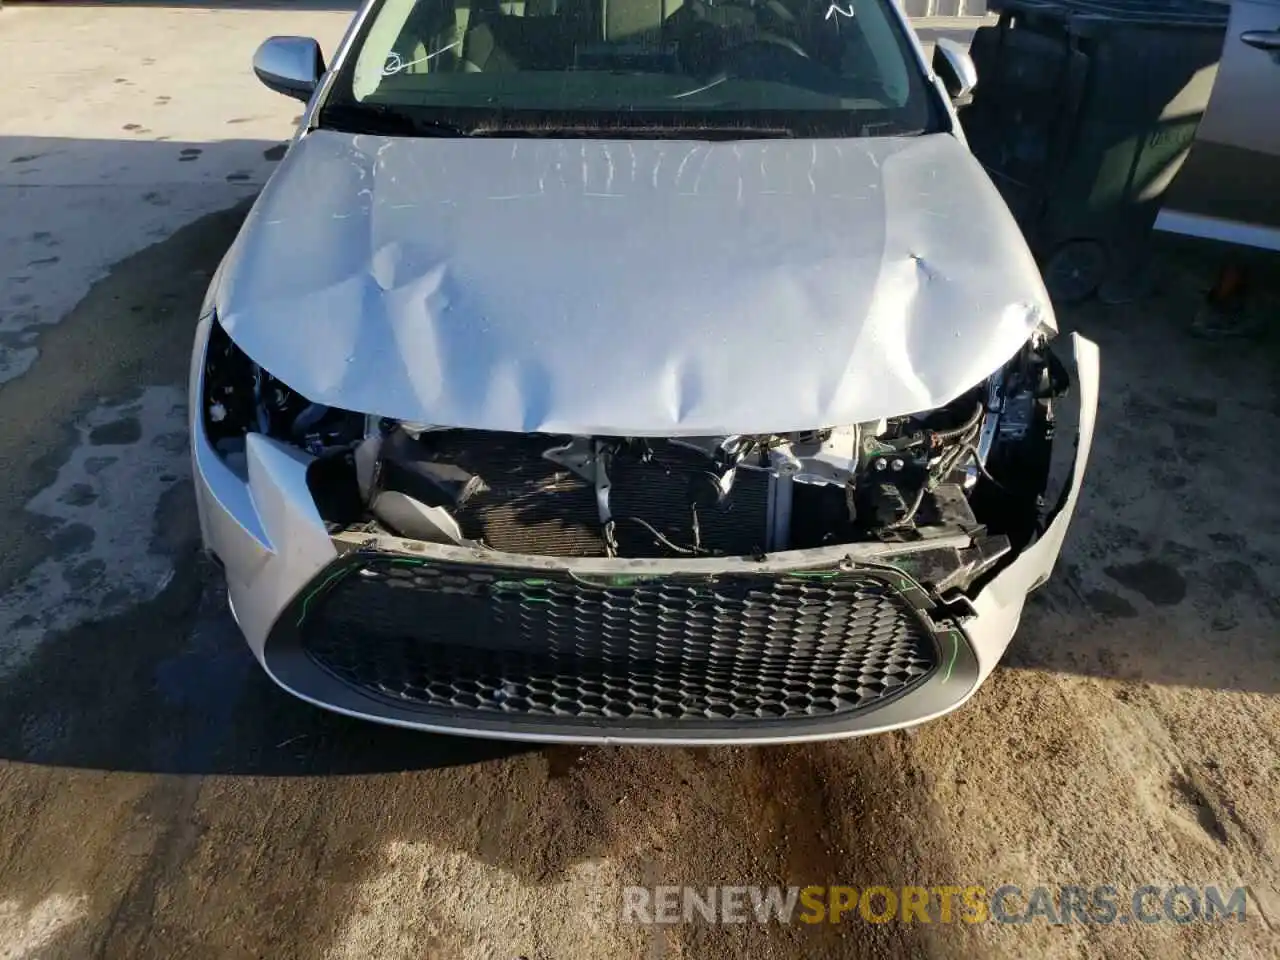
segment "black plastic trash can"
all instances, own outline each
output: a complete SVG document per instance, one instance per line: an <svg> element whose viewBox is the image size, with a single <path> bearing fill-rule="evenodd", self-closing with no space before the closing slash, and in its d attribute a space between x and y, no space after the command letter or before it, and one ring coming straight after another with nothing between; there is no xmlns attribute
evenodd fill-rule
<svg viewBox="0 0 1280 960"><path fill-rule="evenodd" d="M971 49L979 80L972 103L960 116L971 147L1005 197L1040 261L1051 296L1063 301L1084 299L1109 278L1123 277L1141 261L1165 190L1181 165L1208 101L1224 41L1229 6L1202 0L992 0L999 23L976 30Z"/></svg>

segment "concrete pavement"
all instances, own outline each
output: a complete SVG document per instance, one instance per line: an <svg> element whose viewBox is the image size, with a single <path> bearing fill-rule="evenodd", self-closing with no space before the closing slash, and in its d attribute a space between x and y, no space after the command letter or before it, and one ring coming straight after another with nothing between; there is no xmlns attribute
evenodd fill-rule
<svg viewBox="0 0 1280 960"><path fill-rule="evenodd" d="M1275 503L1276 345L1197 342L1186 333L1208 264L1170 254L1159 296L1137 307L1088 306L1061 318L1102 343L1105 393L1089 483L1059 576L1034 600L1008 664L961 713L910 733L845 743L761 750L530 749L406 734L328 716L282 695L256 668L231 624L217 576L198 556L183 425L184 383L193 320L209 276L290 132L297 105L258 87L247 67L254 45L269 33L313 33L331 50L346 17L323 3L254 3L201 11L164 6L5 7L0 33L0 473L0 957L504 958L966 956L1272 957L1280 911L1280 788L1279 511ZM1081 925L636 927L619 922L622 884L811 884L1246 884L1251 892L1246 923L1094 927Z"/></svg>

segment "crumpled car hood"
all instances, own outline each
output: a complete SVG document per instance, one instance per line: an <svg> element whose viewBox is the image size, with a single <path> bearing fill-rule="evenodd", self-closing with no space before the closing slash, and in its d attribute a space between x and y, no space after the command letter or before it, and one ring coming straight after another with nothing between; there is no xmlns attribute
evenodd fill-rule
<svg viewBox="0 0 1280 960"><path fill-rule="evenodd" d="M929 409L953 399L999 368L1037 327L1053 327L1052 311L1031 255L996 190L963 145L950 135L879 139L700 142L385 138L320 130L297 141L259 199L225 262L214 302L223 326L246 353L283 382L316 402L409 421L488 430L646 436L786 432L872 420Z"/></svg>

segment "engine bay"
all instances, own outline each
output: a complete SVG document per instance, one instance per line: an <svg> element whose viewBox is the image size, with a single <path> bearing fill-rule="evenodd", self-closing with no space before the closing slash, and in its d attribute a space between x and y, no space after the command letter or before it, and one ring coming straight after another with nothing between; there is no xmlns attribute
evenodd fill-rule
<svg viewBox="0 0 1280 960"><path fill-rule="evenodd" d="M1002 370L942 408L922 413L804 433L658 438L503 433L408 423L312 404L254 364L216 324L206 359L204 419L211 441L229 465L243 464L245 434L256 431L297 446L314 456L307 480L320 513L333 534L388 534L413 540L538 556L644 558L749 556L848 543L912 543L960 534L1004 541L1003 551L1019 548L1034 537L1042 517L1054 421L1053 400L1067 389L1067 373L1042 340L1033 339Z"/></svg>

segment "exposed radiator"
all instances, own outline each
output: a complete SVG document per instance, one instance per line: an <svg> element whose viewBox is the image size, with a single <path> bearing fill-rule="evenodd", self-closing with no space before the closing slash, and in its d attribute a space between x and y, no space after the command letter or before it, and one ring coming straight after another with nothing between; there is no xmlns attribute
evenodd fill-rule
<svg viewBox="0 0 1280 960"><path fill-rule="evenodd" d="M568 438L458 430L423 435L431 459L451 463L481 477L488 489L472 497L454 513L464 535L506 552L552 556L605 556L605 547L592 483L543 457L543 451L566 442ZM675 555L644 526L628 518L639 518L683 549L693 546L693 490L698 477L710 468L709 460L697 451L657 441L649 463L620 457L610 466L610 505L620 557L659 557ZM724 555L746 555L764 548L768 508L768 475L762 471L739 469L729 499L723 507L703 506L697 510L702 548Z"/></svg>
<svg viewBox="0 0 1280 960"><path fill-rule="evenodd" d="M655 443L654 458L650 463L616 463L610 473L612 484L610 507L615 520L620 556L669 556L672 552L658 545L650 531L626 518L638 516L680 547L692 547L693 484L711 468L707 458L696 451L674 445ZM764 549L768 506L768 476L764 471L738 469L729 500L722 507L702 506L697 509L702 548L727 555L746 555Z"/></svg>

